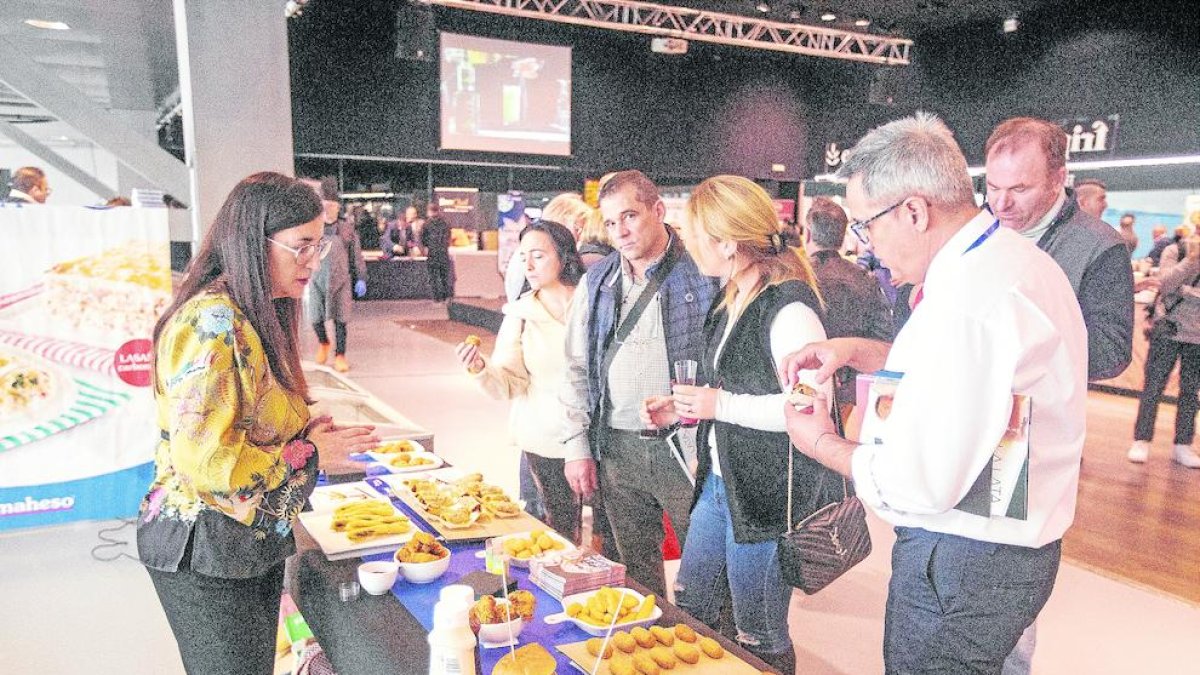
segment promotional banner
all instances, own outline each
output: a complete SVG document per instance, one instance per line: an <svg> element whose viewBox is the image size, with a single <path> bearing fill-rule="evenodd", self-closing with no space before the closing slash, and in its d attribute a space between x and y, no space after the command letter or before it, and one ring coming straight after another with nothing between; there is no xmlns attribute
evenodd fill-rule
<svg viewBox="0 0 1200 675"><path fill-rule="evenodd" d="M167 216L165 209L38 207L0 207L0 240L5 241L6 265L0 268L0 531L87 519L102 519L133 516L153 474L153 453L159 438L151 387L151 339L154 322L172 299Z"/></svg>
<svg viewBox="0 0 1200 675"><path fill-rule="evenodd" d="M461 188L435 187L434 196L440 208L442 216L452 228L457 228L473 233L479 229L478 214L477 214L479 190L475 188Z"/></svg>
<svg viewBox="0 0 1200 675"><path fill-rule="evenodd" d="M525 211L525 199L522 193L518 191L498 194L497 204L498 214L497 228L499 232L498 259L498 268L502 275L506 271L509 260L516 252L519 244L519 235L529 221Z"/></svg>

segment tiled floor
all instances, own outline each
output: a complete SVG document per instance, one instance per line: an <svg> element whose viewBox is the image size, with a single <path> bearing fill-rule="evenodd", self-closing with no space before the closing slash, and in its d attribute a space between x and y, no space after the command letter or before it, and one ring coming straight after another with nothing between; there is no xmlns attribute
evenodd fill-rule
<svg viewBox="0 0 1200 675"><path fill-rule="evenodd" d="M100 530L115 523L85 523L0 536L0 604L4 611L4 627L0 631L0 673L166 675L182 672L172 637L142 567L127 557L104 563L90 558ZM516 459L503 442L507 406L484 397L463 377L441 332L414 321L445 318L445 308L425 302L364 304L350 329L352 376L361 384L417 422L436 432L438 451L455 463L484 467L489 479L515 491ZM1200 607L1066 562L1063 566L1056 590L1041 618L1035 671L1039 673L1195 673L1200 659ZM791 623L802 673L881 673L882 618L889 570L890 530L879 521L872 521L875 553L846 577L816 596L794 595ZM102 557L133 550L131 544L96 551ZM133 528L124 528L111 536L131 542ZM1129 400L1124 410L1132 417L1134 402Z"/></svg>

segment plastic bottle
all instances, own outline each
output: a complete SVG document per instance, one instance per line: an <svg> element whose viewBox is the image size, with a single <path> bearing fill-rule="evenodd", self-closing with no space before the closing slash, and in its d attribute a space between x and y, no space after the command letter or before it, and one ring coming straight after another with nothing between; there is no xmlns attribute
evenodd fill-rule
<svg viewBox="0 0 1200 675"><path fill-rule="evenodd" d="M476 638L469 625L468 616L469 604L453 601L439 601L434 607L434 626L428 637L430 648L430 675L478 675L476 663Z"/></svg>
<svg viewBox="0 0 1200 675"><path fill-rule="evenodd" d="M473 603L475 599L475 592L473 588L469 586L460 584L446 586L441 589L439 595L439 601L461 602L469 604Z"/></svg>

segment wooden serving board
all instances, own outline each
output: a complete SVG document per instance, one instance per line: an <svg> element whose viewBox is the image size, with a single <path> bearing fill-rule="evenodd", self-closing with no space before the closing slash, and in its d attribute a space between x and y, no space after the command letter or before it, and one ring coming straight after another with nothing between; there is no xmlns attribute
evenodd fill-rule
<svg viewBox="0 0 1200 675"><path fill-rule="evenodd" d="M672 670L662 672L671 675L686 673L690 675L761 675L761 671L751 666L736 656L727 651L721 659L715 660L701 653L699 663L689 664L679 661ZM586 650L586 641L555 646L556 648L571 659L576 667L585 673L590 673L596 659ZM596 675L611 675L608 665L609 660L602 660L600 668L596 671ZM650 651L639 647L634 654Z"/></svg>
<svg viewBox="0 0 1200 675"><path fill-rule="evenodd" d="M393 489L393 494L423 519L447 542L458 542L477 541L504 535L523 533L536 529L547 529L546 525L523 511L514 517L504 518L493 517L482 523L478 522L466 528L449 528L438 518L428 513L412 493L404 487L397 487Z"/></svg>

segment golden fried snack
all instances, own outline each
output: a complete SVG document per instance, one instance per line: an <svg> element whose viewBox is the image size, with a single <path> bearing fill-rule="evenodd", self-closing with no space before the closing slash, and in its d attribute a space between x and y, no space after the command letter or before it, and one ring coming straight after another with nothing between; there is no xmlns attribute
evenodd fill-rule
<svg viewBox="0 0 1200 675"><path fill-rule="evenodd" d="M650 649L649 654L652 659L663 669L668 670L673 669L678 662L672 651L665 647L659 646Z"/></svg>
<svg viewBox="0 0 1200 675"><path fill-rule="evenodd" d="M633 653L637 647L637 643L633 637L624 631L618 631L611 637L611 642L620 650L626 653Z"/></svg>
<svg viewBox="0 0 1200 675"><path fill-rule="evenodd" d="M700 658L700 651L695 645L680 641L674 644L672 650L675 656L681 661L688 664L695 664L699 662Z"/></svg>
<svg viewBox="0 0 1200 675"><path fill-rule="evenodd" d="M617 652L611 659L608 665L609 671L612 675L636 675L637 671L632 660L628 655Z"/></svg>
<svg viewBox="0 0 1200 675"><path fill-rule="evenodd" d="M601 638L597 637L586 640L586 650L593 656L599 656L603 659L610 659L613 653L613 646L611 641L605 646ZM604 647L604 651L602 656L600 652L602 644Z"/></svg>
<svg viewBox="0 0 1200 675"><path fill-rule="evenodd" d="M668 647L672 646L675 640L675 637L671 630L660 626L652 626L649 630L658 642L662 645Z"/></svg>
<svg viewBox="0 0 1200 675"><path fill-rule="evenodd" d="M814 401L817 391L810 386L801 382L797 382L793 387L791 393L788 397L788 401L797 412L811 412L813 409Z"/></svg>
<svg viewBox="0 0 1200 675"><path fill-rule="evenodd" d="M639 626L631 629L630 634L640 647L648 649L654 646L657 642L656 638L644 627Z"/></svg>
<svg viewBox="0 0 1200 675"><path fill-rule="evenodd" d="M698 643L699 647L708 657L715 659L719 659L723 657L725 653L724 649L716 640L706 637L700 637Z"/></svg>
<svg viewBox="0 0 1200 675"><path fill-rule="evenodd" d="M683 623L674 625L674 634L676 638L685 642L694 643L697 639L697 633L689 626Z"/></svg>
<svg viewBox="0 0 1200 675"><path fill-rule="evenodd" d="M640 652L633 655L633 663L636 670L644 675L660 675L661 669L660 667L649 654Z"/></svg>
<svg viewBox="0 0 1200 675"><path fill-rule="evenodd" d="M464 343L473 346L478 347L481 345L482 341L480 337L474 334L470 334L464 339Z"/></svg>
<svg viewBox="0 0 1200 675"><path fill-rule="evenodd" d="M444 547L431 535L419 530L406 544L397 551L396 558L399 562L412 563L431 562L446 557L450 552Z"/></svg>
<svg viewBox="0 0 1200 675"><path fill-rule="evenodd" d="M509 594L508 599L512 605L514 613L520 616L527 621L532 621L536 607L536 598L532 593L526 590L518 590Z"/></svg>

